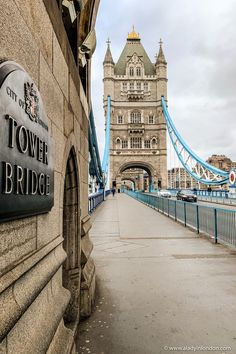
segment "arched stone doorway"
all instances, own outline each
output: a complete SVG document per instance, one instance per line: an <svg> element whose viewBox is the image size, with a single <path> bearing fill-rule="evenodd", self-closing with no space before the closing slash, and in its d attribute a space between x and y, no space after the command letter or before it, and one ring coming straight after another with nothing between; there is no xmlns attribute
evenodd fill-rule
<svg viewBox="0 0 236 354"><path fill-rule="evenodd" d="M64 315L64 322L67 327L72 327L78 321L79 317L80 291L80 229L79 212L80 208L79 203L79 188L78 167L76 161L76 156L74 148L72 147L69 154L66 166L66 169L64 185L63 212L63 247L67 255L67 258L63 265L63 274L62 278L63 286L69 290L71 294L71 298Z"/></svg>
<svg viewBox="0 0 236 354"><path fill-rule="evenodd" d="M135 185L136 187L136 183L135 179L131 178L129 176L121 178L121 182L122 188L123 189L135 190L136 189Z"/></svg>
<svg viewBox="0 0 236 354"><path fill-rule="evenodd" d="M121 186L123 180L132 178L135 182L135 186L136 190L139 189L148 191L152 191L154 189L160 188L161 186L161 179L157 173L152 165L148 163L136 161L127 162L121 165L116 176L116 180L115 180L118 190ZM140 182L141 177L143 180L141 184Z"/></svg>

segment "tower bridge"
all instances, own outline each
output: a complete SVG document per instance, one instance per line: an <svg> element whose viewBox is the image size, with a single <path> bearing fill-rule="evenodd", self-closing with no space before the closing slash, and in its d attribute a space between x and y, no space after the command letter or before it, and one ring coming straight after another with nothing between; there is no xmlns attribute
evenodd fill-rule
<svg viewBox="0 0 236 354"><path fill-rule="evenodd" d="M139 34L134 30L128 34L126 43L120 56L117 62L114 62L111 51L110 40L107 44L107 49L103 63L104 73L104 110L107 111L107 96L109 95L111 100L110 147L110 187L114 187L119 191L121 188L121 182L128 170L132 168L138 168L147 172L149 176L149 186L151 191L152 185L158 188L167 186L167 165L166 126L161 105L161 97L164 96L167 100L167 65L162 47L162 42L160 42L159 52L156 58L156 62L152 63L145 50L141 42Z"/></svg>
<svg viewBox="0 0 236 354"><path fill-rule="evenodd" d="M0 74L0 293L0 352L4 354L84 354L85 350L94 354L130 354L168 352L169 344L177 345L198 343L222 345L226 344L236 353L234 334L235 290L235 252L225 246L236 247L236 216L232 206L219 208L164 199L146 192L167 186L167 156L166 135L168 131L173 146L184 168L196 180L209 185L220 185L229 181L234 185L236 176L234 171L230 174L206 163L188 146L180 135L167 109L167 65L161 40L156 61L152 62L142 45L140 35L133 29L129 34L119 59L114 63L109 40L103 64L104 74L104 104L106 131L104 157L100 158L93 112L90 94L91 60L96 45L95 24L99 0L0 1L1 43ZM99 191L88 197L88 174L98 183ZM134 190L109 196L111 189L121 191L122 184ZM18 120L16 125L13 120L9 127L9 116ZM16 145L11 139L16 132ZM37 175L39 191L35 189ZM43 176L49 176L43 185ZM92 315L88 323L83 321ZM172 343L167 342L172 335Z"/></svg>

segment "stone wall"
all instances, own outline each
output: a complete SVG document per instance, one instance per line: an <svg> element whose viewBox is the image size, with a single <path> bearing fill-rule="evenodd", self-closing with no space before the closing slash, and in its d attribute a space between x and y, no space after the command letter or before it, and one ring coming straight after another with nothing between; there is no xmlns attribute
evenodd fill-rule
<svg viewBox="0 0 236 354"><path fill-rule="evenodd" d="M95 268L91 257L92 245L89 238L90 220L88 213L88 119L90 97L85 95L74 58L67 37L56 1L24 0L0 0L0 59L12 60L21 65L33 79L40 92L48 118L50 134L54 142L54 206L50 212L45 214L3 223L0 223L0 340L0 353L16 354L39 353L75 353L74 337L80 316L89 316L94 298L95 286ZM87 0L81 17L84 36L94 27L99 0Z"/></svg>

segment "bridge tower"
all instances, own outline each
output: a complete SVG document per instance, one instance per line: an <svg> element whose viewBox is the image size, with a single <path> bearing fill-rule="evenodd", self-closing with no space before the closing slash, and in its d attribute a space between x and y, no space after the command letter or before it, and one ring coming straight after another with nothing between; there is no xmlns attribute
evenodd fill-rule
<svg viewBox="0 0 236 354"><path fill-rule="evenodd" d="M161 102L161 95L167 99L167 63L163 52L162 41L160 41L159 53L156 57L156 62L152 63L147 54L141 42L140 36L133 28L132 32L128 34L127 41L123 50L117 62L115 63L112 56L109 39L103 64L104 70L104 109L106 114L107 104L107 96L110 95L111 99L110 154L110 186L119 190L126 180L128 186L132 181L136 189L154 188L167 186L167 159L166 136L166 126L162 111Z"/></svg>

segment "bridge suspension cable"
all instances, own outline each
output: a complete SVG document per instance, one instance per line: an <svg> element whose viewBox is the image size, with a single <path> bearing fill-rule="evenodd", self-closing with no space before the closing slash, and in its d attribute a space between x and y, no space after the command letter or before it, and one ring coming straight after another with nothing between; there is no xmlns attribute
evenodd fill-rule
<svg viewBox="0 0 236 354"><path fill-rule="evenodd" d="M191 149L185 142L178 132L168 112L164 97L161 98L163 112L167 127L168 132L173 146L180 161L187 172L196 180L201 183L208 185L220 185L228 183L229 179L229 173L225 171L219 169L207 163L194 153Z"/></svg>
<svg viewBox="0 0 236 354"><path fill-rule="evenodd" d="M107 96L107 103L106 122L106 126L105 141L105 145L102 163L102 168L104 179L105 184L106 184L108 177L109 158L110 142L110 124L111 104L111 100L110 96Z"/></svg>
<svg viewBox="0 0 236 354"><path fill-rule="evenodd" d="M92 176L96 176L97 181L101 186L103 183L103 176L100 158L98 147L96 132L96 128L95 126L94 119L93 110L91 110L89 118L90 122L89 127L89 148L91 160L90 159L89 170L89 174Z"/></svg>
<svg viewBox="0 0 236 354"><path fill-rule="evenodd" d="M110 142L110 107L111 103L110 96L108 96L107 99L106 127L105 144L103 159L102 164L101 163L97 140L96 129L94 119L93 111L91 110L90 114L89 137L89 148L91 160L90 159L89 171L90 175L96 177L97 182L100 184L100 188L105 188L106 183L108 178L109 156Z"/></svg>

